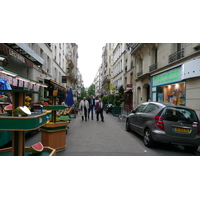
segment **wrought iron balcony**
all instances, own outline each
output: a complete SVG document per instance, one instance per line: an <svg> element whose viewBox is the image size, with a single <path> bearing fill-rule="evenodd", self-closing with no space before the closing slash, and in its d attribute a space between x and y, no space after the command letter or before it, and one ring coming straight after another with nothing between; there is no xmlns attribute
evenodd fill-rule
<svg viewBox="0 0 200 200"><path fill-rule="evenodd" d="M74 81L76 81L77 80L74 74L70 68L67 68L66 71L66 76L70 78Z"/></svg>
<svg viewBox="0 0 200 200"><path fill-rule="evenodd" d="M137 75L138 77L142 75L143 74L143 70L141 70L141 71L137 73Z"/></svg>
<svg viewBox="0 0 200 200"><path fill-rule="evenodd" d="M104 79L102 83L102 85L108 82L110 82L111 75L107 75Z"/></svg>
<svg viewBox="0 0 200 200"><path fill-rule="evenodd" d="M68 64L72 69L74 67L74 63L73 60L72 55L67 54L66 57Z"/></svg>
<svg viewBox="0 0 200 200"><path fill-rule="evenodd" d="M127 48L131 50L132 51L141 43L126 43Z"/></svg>
<svg viewBox="0 0 200 200"><path fill-rule="evenodd" d="M149 72L151 72L157 69L157 62L155 63L150 66L149 67Z"/></svg>
<svg viewBox="0 0 200 200"><path fill-rule="evenodd" d="M173 62L182 58L183 56L184 58L184 48L182 48L182 49L170 55L169 56L169 63Z"/></svg>

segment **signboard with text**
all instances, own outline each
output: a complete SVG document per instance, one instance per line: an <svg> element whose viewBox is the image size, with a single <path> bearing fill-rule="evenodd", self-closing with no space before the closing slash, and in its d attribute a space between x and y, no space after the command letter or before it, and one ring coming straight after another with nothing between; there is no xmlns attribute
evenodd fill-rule
<svg viewBox="0 0 200 200"><path fill-rule="evenodd" d="M173 69L160 74L154 76L153 79L153 86L162 85L168 84L170 83L177 82L182 80L181 76L181 72L182 68L180 67Z"/></svg>

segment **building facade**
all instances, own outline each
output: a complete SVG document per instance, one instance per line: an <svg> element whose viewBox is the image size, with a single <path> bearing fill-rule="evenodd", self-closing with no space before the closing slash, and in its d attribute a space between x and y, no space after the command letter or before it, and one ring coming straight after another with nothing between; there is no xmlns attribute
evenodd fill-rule
<svg viewBox="0 0 200 200"><path fill-rule="evenodd" d="M42 84L39 88L40 92L39 98L33 95L33 102L35 102L47 98L52 92L54 88L58 89L59 93L62 97L61 101L65 98L69 88L72 88L76 95L78 80L77 82L78 65L77 67L78 51L78 45L74 43L0 43L0 56L6 57L8 61L4 68L4 72L7 70L15 73L19 76L22 76L25 80L32 80L32 85L30 81L29 82L29 89L36 89L38 83ZM12 84L10 84L16 87L20 82Z"/></svg>
<svg viewBox="0 0 200 200"><path fill-rule="evenodd" d="M112 80L113 64L113 43L108 43L103 47L102 62L102 93L106 95L108 94L112 94L113 89Z"/></svg>
<svg viewBox="0 0 200 200"><path fill-rule="evenodd" d="M123 106L122 104L124 110L130 110L136 107L141 103L149 100L154 101L169 103L191 107L197 112L198 116L200 116L200 85L199 87L200 79L200 43L113 43L112 53L113 55L113 60L110 81L113 85L115 95L118 91L119 88L122 84L125 90L124 93L125 100ZM104 73L106 68L105 62L102 61L102 80L105 79ZM103 51L103 55L107 55L104 48ZM106 44L107 47L110 44ZM103 92L105 92L104 88Z"/></svg>
<svg viewBox="0 0 200 200"><path fill-rule="evenodd" d="M112 79L114 91L114 93L118 93L118 88L124 84L124 59L125 47L125 43L114 43L113 46L113 74Z"/></svg>

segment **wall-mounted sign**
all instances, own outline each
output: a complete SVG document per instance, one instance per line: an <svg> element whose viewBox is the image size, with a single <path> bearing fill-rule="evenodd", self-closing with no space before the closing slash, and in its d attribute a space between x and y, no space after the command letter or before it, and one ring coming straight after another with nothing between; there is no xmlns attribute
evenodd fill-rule
<svg viewBox="0 0 200 200"><path fill-rule="evenodd" d="M25 58L13 50L9 49L9 54L13 57L19 60L24 63L25 63Z"/></svg>
<svg viewBox="0 0 200 200"><path fill-rule="evenodd" d="M181 81L182 80L182 76L181 78L182 74L181 74L182 68L180 67L176 68L175 68L162 73L157 75L153 76L153 86L163 85L175 82Z"/></svg>
<svg viewBox="0 0 200 200"><path fill-rule="evenodd" d="M67 77L66 76L62 76L62 83L67 83Z"/></svg>
<svg viewBox="0 0 200 200"><path fill-rule="evenodd" d="M134 86L132 84L128 84L127 83L126 88L132 88Z"/></svg>
<svg viewBox="0 0 200 200"><path fill-rule="evenodd" d="M110 84L109 87L110 90L114 90L113 85L114 84Z"/></svg>

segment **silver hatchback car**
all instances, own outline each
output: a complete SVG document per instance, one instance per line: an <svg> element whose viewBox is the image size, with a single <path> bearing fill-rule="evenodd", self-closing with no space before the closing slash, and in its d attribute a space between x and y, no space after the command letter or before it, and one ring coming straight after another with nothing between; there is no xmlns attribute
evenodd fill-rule
<svg viewBox="0 0 200 200"><path fill-rule="evenodd" d="M200 144L200 127L199 120L195 111L187 107L155 102L145 102L140 105L134 110L131 113L126 120L126 131L133 131L143 136L143 141L145 146L150 147L154 146L155 142L159 142L175 144L183 145L187 151L193 151L197 150L197 149Z"/></svg>

